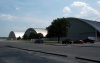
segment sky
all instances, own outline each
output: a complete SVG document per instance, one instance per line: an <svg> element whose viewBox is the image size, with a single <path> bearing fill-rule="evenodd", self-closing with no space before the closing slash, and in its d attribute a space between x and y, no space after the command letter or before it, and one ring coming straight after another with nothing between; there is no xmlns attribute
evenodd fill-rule
<svg viewBox="0 0 100 63"><path fill-rule="evenodd" d="M96 20L100 21L100 0L0 0L0 37L8 37L8 36L10 32L10 31L14 31L21 32L25 31L29 28L45 28L49 26L54 19L65 17L67 18L68 17L74 17L86 19L92 20Z"/></svg>

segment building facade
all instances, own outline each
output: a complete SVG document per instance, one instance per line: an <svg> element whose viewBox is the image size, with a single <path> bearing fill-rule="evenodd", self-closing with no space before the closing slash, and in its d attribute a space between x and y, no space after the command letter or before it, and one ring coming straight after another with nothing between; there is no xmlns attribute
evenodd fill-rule
<svg viewBox="0 0 100 63"><path fill-rule="evenodd" d="M77 18L74 18L70 17L72 18L67 18L68 22L69 20L70 26L68 29L68 34L67 38L74 40L87 39L88 38L97 39L95 38L100 36L100 22L89 20Z"/></svg>

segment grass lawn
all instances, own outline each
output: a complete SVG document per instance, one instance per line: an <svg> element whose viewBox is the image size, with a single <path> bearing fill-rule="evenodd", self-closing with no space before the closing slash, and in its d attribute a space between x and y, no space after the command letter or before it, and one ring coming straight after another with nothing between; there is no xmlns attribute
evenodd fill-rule
<svg viewBox="0 0 100 63"><path fill-rule="evenodd" d="M32 40L5 40L1 42L21 42L34 43L35 41L36 40L30 41ZM44 41L44 44L58 44L58 42L59 41ZM59 44L61 44L61 40L60 43Z"/></svg>

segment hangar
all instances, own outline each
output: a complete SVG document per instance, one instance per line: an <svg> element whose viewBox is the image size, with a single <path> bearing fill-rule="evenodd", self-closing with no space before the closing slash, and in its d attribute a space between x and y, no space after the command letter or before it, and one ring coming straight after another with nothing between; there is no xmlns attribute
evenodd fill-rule
<svg viewBox="0 0 100 63"><path fill-rule="evenodd" d="M11 31L9 34L9 35L8 39L11 40L15 40L20 36L22 38L24 34L24 32L17 32Z"/></svg>
<svg viewBox="0 0 100 63"><path fill-rule="evenodd" d="M82 38L82 40L87 38L91 38L95 40L96 40L96 37L99 41L100 39L99 40L100 34L100 22L96 21L95 21L84 19L79 18L69 17L70 18L66 18L69 22L70 23L70 27L68 27L68 31L67 38L73 40L81 40ZM30 34L31 32L34 33L42 33L44 37L47 35L47 30L42 28L29 28L24 32L17 32L11 31L9 35L8 39L13 39L11 38L15 39L20 36L22 38L24 34Z"/></svg>
<svg viewBox="0 0 100 63"><path fill-rule="evenodd" d="M9 34L8 39L11 40L15 40L20 36L22 39L23 37L23 36L25 33L28 37L30 33L35 33L33 34L42 33L44 37L47 35L47 30L42 28L29 28L24 32L17 32L11 31Z"/></svg>
<svg viewBox="0 0 100 63"><path fill-rule="evenodd" d="M89 20L78 18L77 18L70 17L66 19L69 21L70 25L70 27L68 27L68 31L67 38L74 40L77 40L82 39L91 38L96 40L96 36L97 38L100 37L100 22Z"/></svg>
<svg viewBox="0 0 100 63"><path fill-rule="evenodd" d="M42 33L44 37L47 35L47 30L42 28L28 28L25 32L25 33L27 36L31 33L36 33L34 34L41 33Z"/></svg>

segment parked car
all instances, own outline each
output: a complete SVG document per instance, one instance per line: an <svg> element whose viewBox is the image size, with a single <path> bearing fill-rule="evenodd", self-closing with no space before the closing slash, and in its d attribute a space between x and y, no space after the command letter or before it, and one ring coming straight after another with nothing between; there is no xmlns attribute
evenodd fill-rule
<svg viewBox="0 0 100 63"><path fill-rule="evenodd" d="M95 40L87 39L83 40L85 43L94 43Z"/></svg>
<svg viewBox="0 0 100 63"><path fill-rule="evenodd" d="M38 43L43 43L44 41L42 39L38 39L34 42L36 43L40 44Z"/></svg>
<svg viewBox="0 0 100 63"><path fill-rule="evenodd" d="M73 44L83 44L84 43L83 40L77 40L73 41Z"/></svg>
<svg viewBox="0 0 100 63"><path fill-rule="evenodd" d="M62 44L72 44L72 43L70 39L66 39L62 41Z"/></svg>

